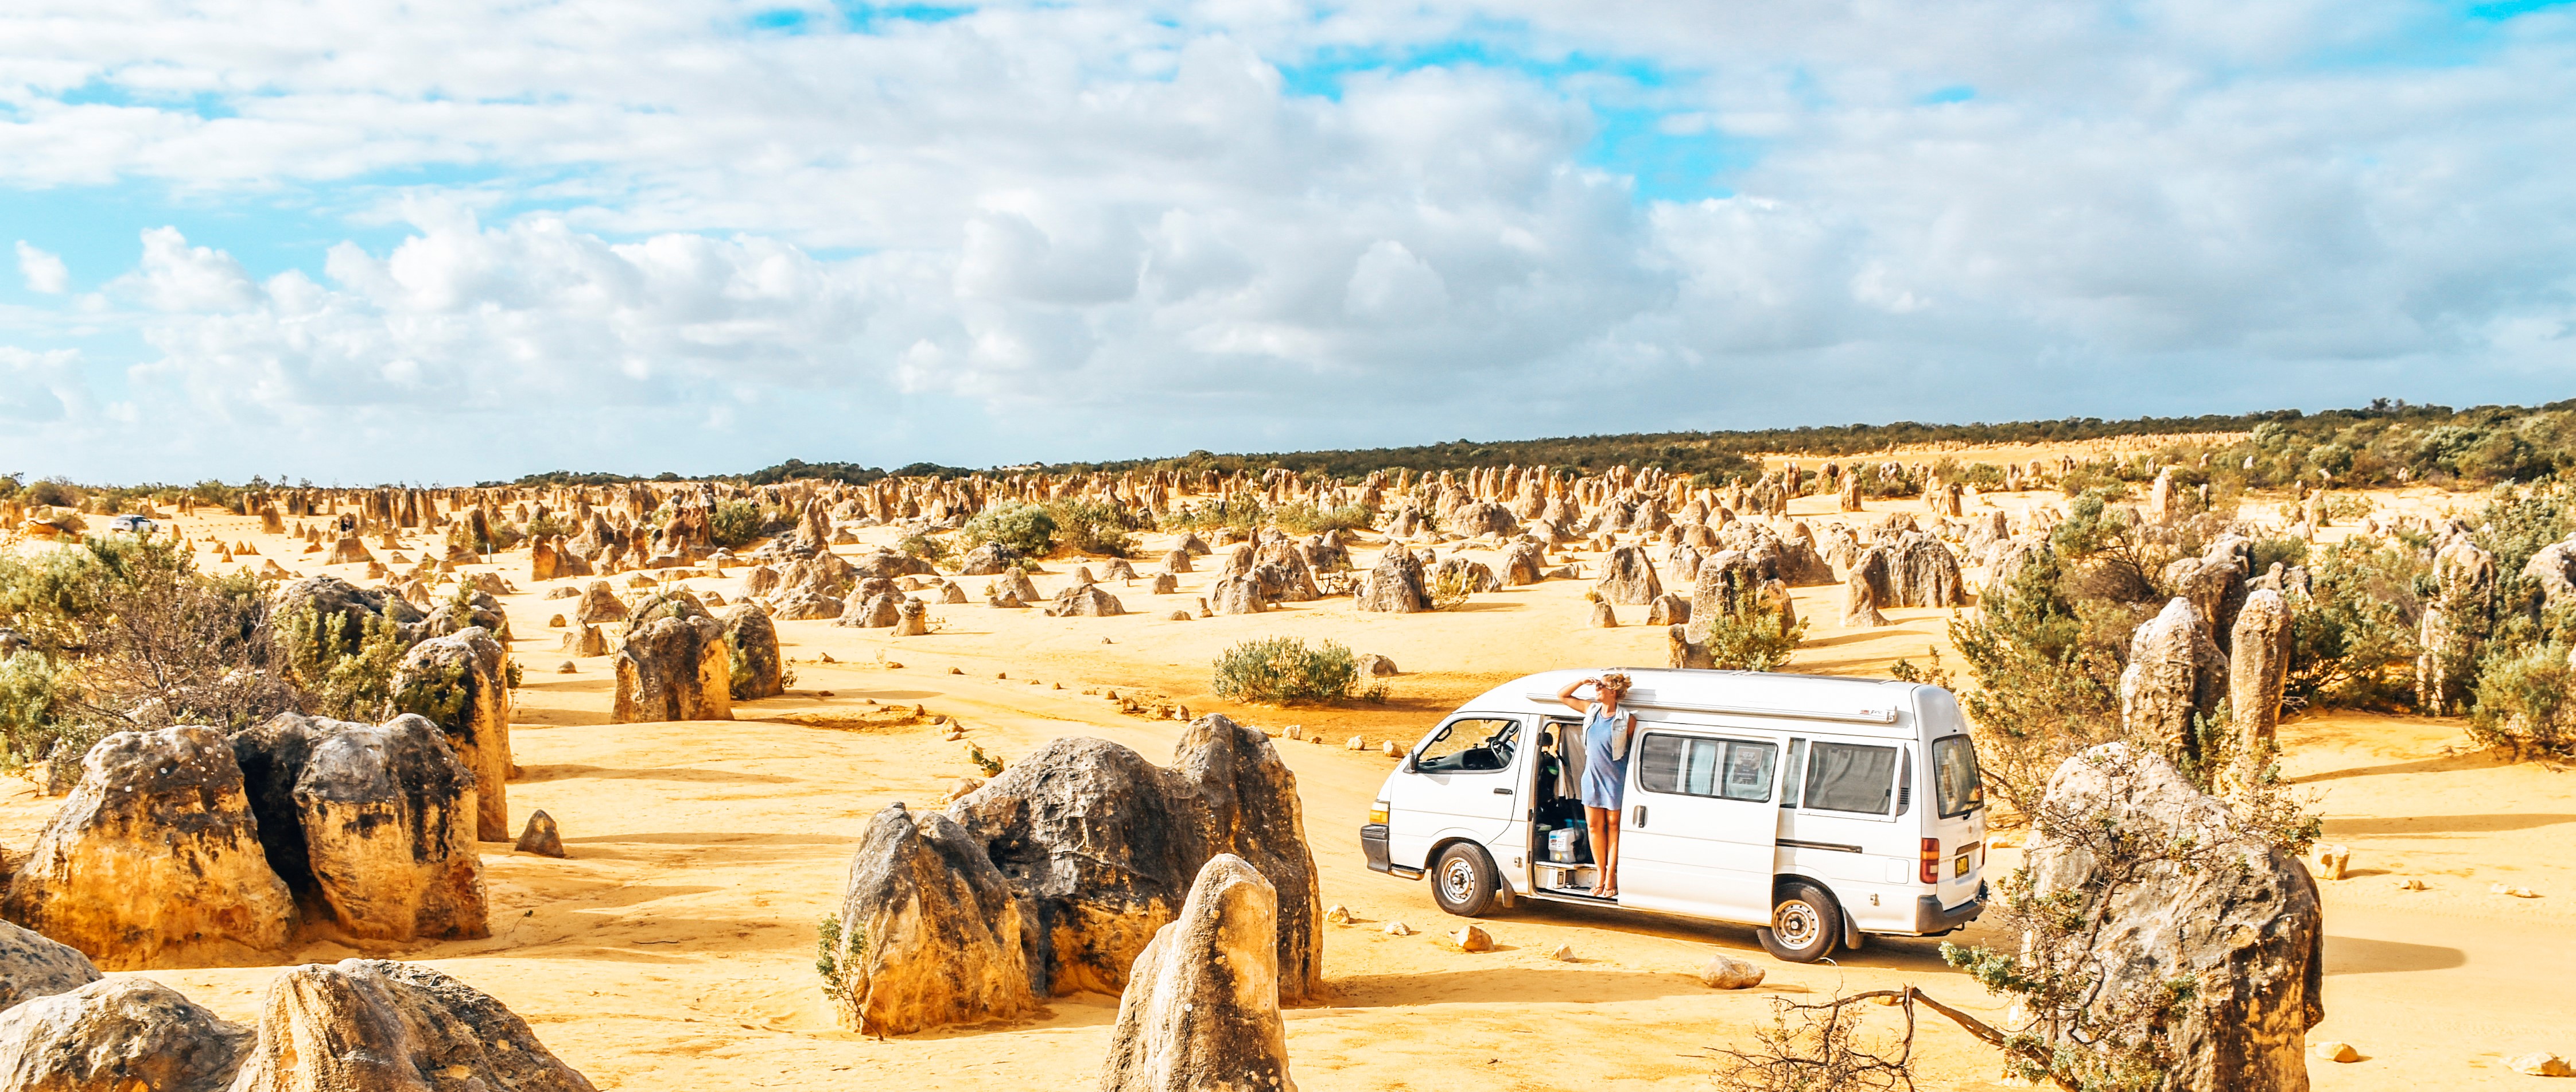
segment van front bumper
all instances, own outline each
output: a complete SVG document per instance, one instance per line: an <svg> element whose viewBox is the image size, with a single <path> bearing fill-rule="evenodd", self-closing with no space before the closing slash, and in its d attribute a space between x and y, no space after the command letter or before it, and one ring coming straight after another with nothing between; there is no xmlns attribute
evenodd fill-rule
<svg viewBox="0 0 2576 1092"><path fill-rule="evenodd" d="M1914 931L1916 935L1931 936L1947 934L1980 916L1987 902L1988 888L1981 883L1977 896L1958 906L1944 908L1936 896L1922 896L1917 900Z"/></svg>
<svg viewBox="0 0 2576 1092"><path fill-rule="evenodd" d="M1391 873L1388 839L1389 827L1384 824L1365 824L1360 829L1360 839L1368 867L1372 870L1384 873Z"/></svg>

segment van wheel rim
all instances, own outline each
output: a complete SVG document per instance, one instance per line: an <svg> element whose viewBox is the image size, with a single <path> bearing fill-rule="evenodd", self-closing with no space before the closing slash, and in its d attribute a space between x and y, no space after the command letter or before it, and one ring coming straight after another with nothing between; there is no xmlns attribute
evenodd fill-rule
<svg viewBox="0 0 2576 1092"><path fill-rule="evenodd" d="M1442 872L1442 888L1447 900L1454 904L1463 904L1472 896L1476 882L1475 869L1471 862L1462 858L1452 858Z"/></svg>
<svg viewBox="0 0 2576 1092"><path fill-rule="evenodd" d="M1775 912L1774 933L1786 947L1803 950L1813 944L1821 931L1821 918L1816 908L1803 901L1792 901L1781 904Z"/></svg>

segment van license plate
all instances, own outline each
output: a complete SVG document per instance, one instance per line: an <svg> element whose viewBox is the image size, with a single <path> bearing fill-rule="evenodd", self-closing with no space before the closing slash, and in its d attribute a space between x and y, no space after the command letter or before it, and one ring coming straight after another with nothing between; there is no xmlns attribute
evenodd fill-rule
<svg viewBox="0 0 2576 1092"><path fill-rule="evenodd" d="M1972 865L1972 854L1963 853L1954 858L1954 877L1964 878L1970 873Z"/></svg>

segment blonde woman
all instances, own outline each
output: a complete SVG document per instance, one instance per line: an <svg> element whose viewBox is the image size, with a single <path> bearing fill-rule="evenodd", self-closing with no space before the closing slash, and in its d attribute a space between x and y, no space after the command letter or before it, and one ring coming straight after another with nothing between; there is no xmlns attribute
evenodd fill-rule
<svg viewBox="0 0 2576 1092"><path fill-rule="evenodd" d="M1584 716L1582 735L1584 762L1580 795L1587 816L1587 836L1597 868L1597 882L1590 894L1596 897L1615 898L1618 892L1618 835L1624 788L1628 742L1634 730L1634 714L1622 712L1619 704L1632 683L1624 673L1610 672L1597 677L1579 680L1560 691L1557 700ZM1593 688L1593 700L1587 704L1576 702L1575 694L1587 685Z"/></svg>

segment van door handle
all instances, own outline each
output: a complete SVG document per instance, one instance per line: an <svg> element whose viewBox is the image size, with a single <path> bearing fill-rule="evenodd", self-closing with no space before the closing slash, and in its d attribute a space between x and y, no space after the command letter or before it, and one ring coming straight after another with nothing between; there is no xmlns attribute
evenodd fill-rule
<svg viewBox="0 0 2576 1092"><path fill-rule="evenodd" d="M1509 796L1513 794L1514 790L1507 787L1497 787L1492 790L1493 794Z"/></svg>
<svg viewBox="0 0 2576 1092"><path fill-rule="evenodd" d="M1646 825L1647 809L1645 805L1636 805L1633 812L1632 827L1642 828Z"/></svg>

